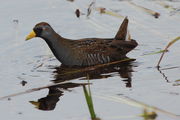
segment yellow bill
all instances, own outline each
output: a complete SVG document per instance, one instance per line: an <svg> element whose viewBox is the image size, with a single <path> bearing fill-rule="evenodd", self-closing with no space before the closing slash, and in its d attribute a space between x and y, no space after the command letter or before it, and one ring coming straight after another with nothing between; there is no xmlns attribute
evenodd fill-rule
<svg viewBox="0 0 180 120"><path fill-rule="evenodd" d="M40 102L32 101L28 101L36 107L34 108L39 108L40 104Z"/></svg>
<svg viewBox="0 0 180 120"><path fill-rule="evenodd" d="M30 32L28 36L27 35L26 40L29 40L35 37L36 37L36 33L33 31L31 32Z"/></svg>

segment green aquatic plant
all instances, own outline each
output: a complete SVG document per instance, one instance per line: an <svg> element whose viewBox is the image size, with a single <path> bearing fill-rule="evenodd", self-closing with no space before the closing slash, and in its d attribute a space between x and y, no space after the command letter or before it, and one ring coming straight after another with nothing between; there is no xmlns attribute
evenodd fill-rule
<svg viewBox="0 0 180 120"><path fill-rule="evenodd" d="M93 103L91 95L90 91L89 93L88 91L86 87L87 86L83 86L84 93L88 107L92 120L93 119L97 118L96 117L95 111L94 110Z"/></svg>
<svg viewBox="0 0 180 120"><path fill-rule="evenodd" d="M90 88L90 85L88 85L88 90L86 86L87 85L83 85L83 89L85 97L88 107L91 117L92 120L100 120L100 118L97 118L96 114L95 113L93 102ZM88 78L88 75L87 76Z"/></svg>

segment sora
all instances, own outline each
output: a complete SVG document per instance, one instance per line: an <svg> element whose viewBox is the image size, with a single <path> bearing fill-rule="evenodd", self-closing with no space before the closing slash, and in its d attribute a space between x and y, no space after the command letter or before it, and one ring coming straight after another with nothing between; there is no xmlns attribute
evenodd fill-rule
<svg viewBox="0 0 180 120"><path fill-rule="evenodd" d="M119 30L114 38L87 38L76 40L72 40L65 38L64 38L55 32L51 26L47 23L43 22L39 23L34 27L32 32L26 37L26 41L34 37L39 37L45 40L48 45L55 56L63 65L70 66L89 66L111 62L119 60L126 58L126 54L133 49L138 45L136 41L130 38L127 28L128 26L128 18L126 17L120 27Z"/></svg>

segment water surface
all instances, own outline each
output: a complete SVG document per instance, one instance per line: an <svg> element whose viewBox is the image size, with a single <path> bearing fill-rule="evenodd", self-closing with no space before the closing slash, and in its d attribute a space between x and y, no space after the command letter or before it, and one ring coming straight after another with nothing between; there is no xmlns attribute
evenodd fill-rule
<svg viewBox="0 0 180 120"><path fill-rule="evenodd" d="M180 78L179 74L180 68L179 60L180 58L178 42L170 48L169 52L166 53L161 65L160 71L156 70L156 65L161 54L145 55L163 49L169 41L179 36L180 29L179 25L180 17L178 10L165 8L155 1L148 0L132 0L134 3L158 12L161 14L158 20L148 13L132 5L126 1L112 0L108 1L100 0L96 1L96 7L104 7L108 10L112 11L123 16L128 16L130 21L129 28L133 39L136 39L139 44L137 48L128 54L128 57L137 59L128 63L123 63L86 70L82 69L63 68L59 62L55 58L44 41L39 38L35 38L28 42L24 41L25 37L32 29L35 24L42 21L46 21L60 34L65 37L76 39L90 37L112 37L116 34L117 30L123 19L110 15L101 14L97 11L93 11L88 19L85 14L77 18L74 12L78 8L82 13L86 13L89 5L92 1L88 0L76 0L73 2L58 0L35 0L27 1L19 0L13 1L7 0L5 1L1 0L0 11L1 20L0 21L1 26L0 31L1 35L0 42L0 57L0 97L2 97L35 88L47 86L56 83L57 85L25 94L0 100L1 111L1 118L5 120L17 120L24 119L28 120L32 119L39 120L60 119L69 120L90 119L90 116L83 91L82 84L87 83L89 79L94 106L97 116L103 120L118 120L122 119L135 120L144 119L138 116L143 113L143 108L139 108L112 100L108 100L107 98L111 96L122 98L130 98L175 114L180 115L179 109L180 91L179 85L180 83ZM172 120L177 119L157 111L158 116L156 120ZM167 4L179 9L180 1L163 1ZM107 99L99 98L104 96Z"/></svg>

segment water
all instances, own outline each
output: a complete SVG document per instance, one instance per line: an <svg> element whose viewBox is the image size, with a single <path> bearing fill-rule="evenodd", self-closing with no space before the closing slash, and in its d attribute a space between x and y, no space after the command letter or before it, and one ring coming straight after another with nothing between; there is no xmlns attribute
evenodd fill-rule
<svg viewBox="0 0 180 120"><path fill-rule="evenodd" d="M86 70L72 69L60 67L60 63L55 58L44 41L39 38L36 38L26 42L25 37L32 29L35 24L42 21L48 22L60 34L65 37L76 39L90 37L112 37L116 34L117 30L123 19L108 15L102 15L95 11L92 12L88 20L84 14L77 18L74 12L78 8L82 13L86 13L88 6L92 1L88 0L78 1L72 2L56 0L36 0L27 1L19 0L13 1L7 0L5 1L1 0L0 25L1 23L0 54L0 97L2 97L35 88L44 87L46 88L29 93L0 100L1 111L1 118L5 120L35 119L36 120L62 119L69 120L90 119L90 115L88 109L81 84L87 83L89 78L95 111L98 117L104 120L120 120L118 119L138 120L144 118L137 116L143 112L143 108L139 108L112 100L107 99L110 96L130 98L175 114L180 116L179 109L180 104L179 73L180 68L179 61L180 55L178 54L179 46L178 42L171 47L169 52L165 54L165 56L161 63L161 67L159 72L155 67L161 54L149 55L143 55L158 51L166 46L168 42L178 36L180 29L179 24L180 16L177 11L172 15L173 10L164 8L155 2L157 1L133 0L133 2L158 12L162 15L157 19L125 1L120 1L116 0L106 1L100 0L96 2L96 7L104 7L108 10L116 11L117 13L128 17L130 21L129 28L133 39L136 39L139 44L137 48L128 54L128 57L137 59L135 61L111 66L107 66L94 69ZM172 120L177 119L157 111L158 116L156 120ZM180 5L179 1L172 2L164 1L167 4L171 5L177 9ZM41 108L37 109L32 103L38 104L37 100L41 101ZM54 83L61 84L53 87L46 87ZM26 84L22 86L22 80ZM100 98L104 95L106 99ZM68 72L68 74L63 74Z"/></svg>

